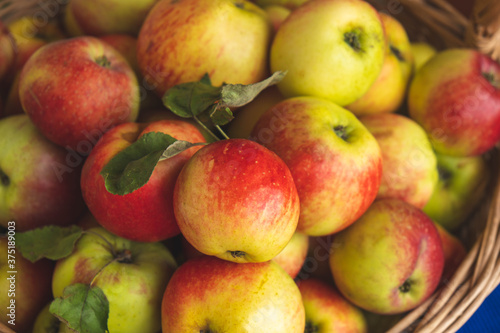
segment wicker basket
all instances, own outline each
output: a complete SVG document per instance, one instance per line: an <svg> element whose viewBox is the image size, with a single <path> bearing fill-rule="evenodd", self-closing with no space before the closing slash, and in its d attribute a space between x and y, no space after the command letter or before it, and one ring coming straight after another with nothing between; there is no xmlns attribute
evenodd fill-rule
<svg viewBox="0 0 500 333"><path fill-rule="evenodd" d="M499 176L500 154L497 148L489 156L493 177L485 198L461 232L462 239L469 249L468 255L449 282L438 290L422 305L410 312L387 332L393 333L406 332L456 332L472 315L487 297L500 283L500 181ZM400 21L405 27L412 40L424 40L439 49L458 47L471 47L500 61L500 0L476 0L471 15L467 18L446 0L367 0L378 9L388 12ZM54 10L60 10L68 0L0 0L0 19L7 23L25 15L31 15L36 19L42 20L46 17L54 18ZM13 331L0 324L0 333Z"/></svg>

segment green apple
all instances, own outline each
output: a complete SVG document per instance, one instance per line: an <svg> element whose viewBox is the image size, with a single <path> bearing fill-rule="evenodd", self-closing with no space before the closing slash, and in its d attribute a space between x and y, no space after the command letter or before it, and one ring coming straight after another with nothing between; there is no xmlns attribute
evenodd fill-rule
<svg viewBox="0 0 500 333"><path fill-rule="evenodd" d="M382 152L383 175L377 198L393 198L403 200L419 208L423 208L431 196L438 181L437 160L429 140L424 130L416 122L409 118L398 114L388 113L384 114L376 114L360 117L360 120L377 140Z"/></svg>
<svg viewBox="0 0 500 333"><path fill-rule="evenodd" d="M459 226L463 224L483 197L490 173L487 163L482 156L470 157L453 157L440 154L437 154L437 168L439 176L439 180L428 202L423 209L426 214L449 231L456 230Z"/></svg>
<svg viewBox="0 0 500 333"><path fill-rule="evenodd" d="M292 278L277 264L272 261L242 264L230 262L213 257L205 256L189 260L180 267L174 274L167 287L163 296L162 309L162 333L193 332L203 332L290 333L303 333L305 326L305 315L300 292Z"/></svg>
<svg viewBox="0 0 500 333"><path fill-rule="evenodd" d="M411 42L411 51L413 55L414 59L414 72L418 71L425 63L437 53L437 50L431 45L427 43L423 42Z"/></svg>
<svg viewBox="0 0 500 333"><path fill-rule="evenodd" d="M68 327L68 326L61 322L58 318L51 314L49 310L50 306L49 302L39 313L36 318L34 322L33 329L31 333L70 333L75 332Z"/></svg>
<svg viewBox="0 0 500 333"><path fill-rule="evenodd" d="M366 93L353 103L345 107L358 116L370 114L394 112L400 107L404 100L412 71L413 63L413 57L410 46L410 41L402 24L393 17L383 13L379 13L386 33L387 41L386 53L382 70L375 81Z"/></svg>
<svg viewBox="0 0 500 333"><path fill-rule="evenodd" d="M114 235L101 228L93 228L86 231L84 235L79 239L72 253L67 257L57 261L52 281L52 290L54 298L61 297L65 287L77 283L89 284L93 279L93 285L101 288L109 302L109 311L108 326L110 332L135 333L139 332L150 333L157 333L161 326L161 301L162 295L171 276L176 267L175 261L171 254L162 243L143 243L130 241Z"/></svg>
<svg viewBox="0 0 500 333"><path fill-rule="evenodd" d="M17 231L24 231L51 224L65 226L76 222L84 212L85 205L82 197L79 183L81 166L77 163L80 161L64 149L52 143L44 137L26 115L15 115L0 119L0 226L7 227L8 221L15 221Z"/></svg>
<svg viewBox="0 0 500 333"><path fill-rule="evenodd" d="M368 311L383 314L392 314L403 313L416 307L430 297L439 284L444 266L444 255L440 236L432 220L419 209L401 200L393 199L384 199L376 201L361 218L349 228L337 234L332 245L333 252L330 257L330 265L335 282L339 290L349 301Z"/></svg>
<svg viewBox="0 0 500 333"><path fill-rule="evenodd" d="M297 230L311 236L321 236L337 232L347 227L360 217L373 202L379 189L382 173L382 156L376 140L364 125L349 111L328 100L315 97L298 97L283 100L262 115L252 131L252 138L272 150L285 161L293 176L300 199L300 216Z"/></svg>
<svg viewBox="0 0 500 333"><path fill-rule="evenodd" d="M265 11L254 4L245 0L181 0L177 1L161 0L151 9L138 35L137 57L141 71L148 84L161 97L170 88L177 84L199 80L208 73L212 84L216 86L226 83L250 84L263 80L268 74L268 51L272 30L271 24Z"/></svg>
<svg viewBox="0 0 500 333"><path fill-rule="evenodd" d="M328 99L342 106L350 104L361 97L375 81L383 67L386 45L383 27L377 11L367 2L360 0L325 0L308 2L293 11L281 25L272 43L270 54L270 66L272 71L288 71L286 76L277 86L286 97L301 96L315 96Z"/></svg>
<svg viewBox="0 0 500 333"><path fill-rule="evenodd" d="M349 302L331 286L319 280L310 279L296 281L301 293L306 315L306 328L304 332L308 333L312 332L317 333L346 332L359 333L363 333L367 332L367 326L362 311Z"/></svg>
<svg viewBox="0 0 500 333"><path fill-rule="evenodd" d="M67 31L73 36L91 35L98 36L109 34L122 34L137 35L148 13L158 0L143 0L139 1L135 0L70 0L65 9L64 20Z"/></svg>
<svg viewBox="0 0 500 333"><path fill-rule="evenodd" d="M11 224L7 227L8 231L7 235L0 235L0 322L19 333L24 333L29 332L38 313L51 298L51 282L54 265L52 261L45 259L33 263L23 257L16 250L15 224Z"/></svg>
<svg viewBox="0 0 500 333"><path fill-rule="evenodd" d="M287 166L275 153L252 141L245 139L230 139L215 142L201 148L187 161L179 175L174 190L173 201L175 217L181 232L188 242L200 252L227 260L241 263L250 262L261 262L271 260L283 250L292 237L296 229L299 216L299 199L293 178Z"/></svg>

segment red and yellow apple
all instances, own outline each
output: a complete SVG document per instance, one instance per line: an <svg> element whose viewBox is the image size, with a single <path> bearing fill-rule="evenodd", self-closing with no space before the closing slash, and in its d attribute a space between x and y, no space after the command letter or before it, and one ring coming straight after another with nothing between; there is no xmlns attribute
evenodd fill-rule
<svg viewBox="0 0 500 333"><path fill-rule="evenodd" d="M273 260L289 274L292 278L296 278L296 277L303 265L307 255L309 240L308 236L297 231L292 237L289 242L285 247Z"/></svg>

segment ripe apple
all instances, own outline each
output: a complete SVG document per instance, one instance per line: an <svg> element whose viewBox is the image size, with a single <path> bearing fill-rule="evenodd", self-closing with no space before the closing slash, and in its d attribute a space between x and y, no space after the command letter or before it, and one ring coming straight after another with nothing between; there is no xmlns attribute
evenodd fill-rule
<svg viewBox="0 0 500 333"><path fill-rule="evenodd" d="M436 222L443 226L446 229L450 231L456 230L470 215L478 204L482 199L489 179L490 171L486 162L483 156L467 157L454 157L437 154L437 167L439 176L439 180L427 204L423 207L423 211Z"/></svg>
<svg viewBox="0 0 500 333"><path fill-rule="evenodd" d="M62 148L47 140L36 128L30 120L27 115L15 115L0 119L0 183L0 226L6 227L9 221L15 221L17 231L24 231L51 224L64 226L76 222L83 212L84 205L79 184L81 167L76 165L69 154Z"/></svg>
<svg viewBox="0 0 500 333"><path fill-rule="evenodd" d="M257 141L273 151L285 161L293 176L300 199L300 215L298 231L313 236L321 236L340 231L350 225L364 213L376 197L382 176L382 159L380 149L375 139L359 120L350 112L328 100L314 97L297 97L282 101L270 109L259 119L252 132L252 137Z"/></svg>
<svg viewBox="0 0 500 333"><path fill-rule="evenodd" d="M382 69L377 78L366 93L353 103L345 107L358 116L372 114L394 112L401 106L406 95L407 88L412 71L413 63L413 56L411 50L410 41L402 24L393 17L387 14L379 13L386 33L387 39L386 53Z"/></svg>
<svg viewBox="0 0 500 333"><path fill-rule="evenodd" d="M262 8L266 11L266 12L272 24L274 33L276 33L279 28L284 20L288 17L291 12L292 11L288 8L281 5L269 5Z"/></svg>
<svg viewBox="0 0 500 333"><path fill-rule="evenodd" d="M130 241L114 235L101 228L91 228L78 241L71 255L57 261L52 280L52 289L54 298L62 297L64 288L72 284L79 283L89 284L95 276L93 285L101 288L109 302L109 310L108 327L110 332L134 332L155 333L159 331L161 326L161 297L172 274L176 267L176 263L171 254L162 243L143 243ZM131 309L141 309L137 311L131 313Z"/></svg>
<svg viewBox="0 0 500 333"><path fill-rule="evenodd" d="M262 7L265 7L273 5L283 6L284 7L292 10L311 0L253 0L256 4Z"/></svg>
<svg viewBox="0 0 500 333"><path fill-rule="evenodd" d="M29 332L38 313L51 298L51 282L54 266L53 262L46 259L33 263L21 256L15 249L15 232L14 223L11 228L8 228L13 231L7 235L14 238L9 240L8 236L0 236L0 291L0 322L19 333Z"/></svg>
<svg viewBox="0 0 500 333"><path fill-rule="evenodd" d="M0 80L3 80L6 75L12 70L12 66L15 61L16 53L13 39L8 28L0 21Z"/></svg>
<svg viewBox="0 0 500 333"><path fill-rule="evenodd" d="M437 53L437 50L431 45L427 43L423 42L411 42L411 50L413 55L414 61L414 73L418 71L425 63Z"/></svg>
<svg viewBox="0 0 500 333"><path fill-rule="evenodd" d="M309 242L309 237L306 235L299 232L295 232L289 242L285 247L273 260L289 274L292 278L296 277L303 265L307 254Z"/></svg>
<svg viewBox="0 0 500 333"><path fill-rule="evenodd" d="M274 333L291 332L303 333L305 325L305 314L300 293L294 281L279 265L272 261L242 264L235 263L208 256L204 256L187 261L173 275L164 293L162 305L162 333L179 332L184 331L188 328L193 331L200 332L263 332Z"/></svg>
<svg viewBox="0 0 500 333"><path fill-rule="evenodd" d="M134 72L138 78L141 77L140 70L138 64L136 51L137 49L137 42L136 38L126 34L110 34L108 35L104 35L99 37L99 39L107 43L117 50L127 61Z"/></svg>
<svg viewBox="0 0 500 333"><path fill-rule="evenodd" d="M379 145L382 153L383 175L377 198L393 198L403 200L419 208L423 208L431 196L438 180L437 161L435 154L424 130L413 120L405 116L391 113L387 114L374 114L361 117L360 120L375 138Z"/></svg>
<svg viewBox="0 0 500 333"><path fill-rule="evenodd" d="M428 134L436 152L446 155L455 156L473 156L482 154L492 148L500 139L500 65L487 56L473 49L450 49L440 52L430 59L416 74L410 85L408 97L409 115L420 124Z"/></svg>
<svg viewBox="0 0 500 333"><path fill-rule="evenodd" d="M128 147L144 134L151 132L159 132L168 134L177 139L193 142L205 142L202 134L192 125L184 121L174 120L163 120L146 124L128 123L117 126L105 134L92 151L86 160L82 169L81 182L83 197L90 211L101 225L111 232L121 237L136 241L151 242L167 239L180 233L174 215L172 200L175 183L180 170L186 162L200 147L193 147L171 158L159 162L155 168L147 184L132 193L121 195L114 195L107 191L101 171L116 154Z"/></svg>
<svg viewBox="0 0 500 333"><path fill-rule="evenodd" d="M271 86L260 93L256 98L246 105L234 111L235 118L230 122L227 128L227 133L230 138L249 138L253 128L260 117L270 108L285 99L276 86Z"/></svg>
<svg viewBox="0 0 500 333"><path fill-rule="evenodd" d="M88 35L99 36L109 34L128 34L133 36L137 35L148 13L158 0L143 0L139 1L133 0L71 0L65 8L64 19L65 26L69 34L76 36Z"/></svg>
<svg viewBox="0 0 500 333"><path fill-rule="evenodd" d="M377 11L367 2L359 0L326 0L308 2L293 11L281 25L272 43L270 54L270 66L272 71L288 71L286 76L277 86L286 97L301 96L314 96L326 98L342 106L350 104L361 97L375 81L382 69L386 47L384 31Z"/></svg>
<svg viewBox="0 0 500 333"><path fill-rule="evenodd" d="M138 39L137 55L140 69L150 86L154 87L157 94L161 96L170 88L177 84L199 80L208 72L213 85L218 86L224 83L250 84L264 79L267 74L268 49L272 29L266 13L254 4L244 0L213 0L209 1L191 0L172 1L168 0L160 0L151 10L142 27Z"/></svg>
<svg viewBox="0 0 500 333"><path fill-rule="evenodd" d="M350 303L331 286L319 280L313 279L296 281L301 294L304 305L306 318L306 328L304 332L315 332L320 333L339 332L362 333L367 332L367 326L362 312L356 307Z"/></svg>
<svg viewBox="0 0 500 333"><path fill-rule="evenodd" d="M61 322L58 318L51 314L49 310L50 306L49 302L39 313L36 318L33 325L33 329L31 333L73 333L74 331L70 329L67 325Z"/></svg>
<svg viewBox="0 0 500 333"><path fill-rule="evenodd" d="M173 199L174 211L180 230L189 243L202 253L235 262L261 262L271 260L283 250L292 237L296 229L299 215L299 197L290 170L277 155L266 148L252 141L244 139L230 139L212 143L202 148L192 156L184 166L176 182Z"/></svg>
<svg viewBox="0 0 500 333"><path fill-rule="evenodd" d="M136 120L139 108L139 94L138 83L134 73L124 58L112 47L96 38L90 37L81 37L51 43L41 48L28 60L21 73L19 88L20 97L23 108L43 134L50 140L62 146L70 148L86 156L92 147L95 136L99 137L112 127L121 123Z"/></svg>
<svg viewBox="0 0 500 333"><path fill-rule="evenodd" d="M392 314L401 313L414 308L423 302L434 292L440 281L444 263L443 249L438 232L432 220L419 209L401 200L395 199L385 199L376 201L359 220L350 227L335 236L332 253L330 257L330 264L335 283L339 290L349 301L368 311L383 314Z"/></svg>
<svg viewBox="0 0 500 333"><path fill-rule="evenodd" d="M457 269L465 258L467 254L466 248L460 240L456 237L450 233L444 228L437 223L434 223L437 229L442 243L444 255L444 266L441 281L445 283L451 278Z"/></svg>

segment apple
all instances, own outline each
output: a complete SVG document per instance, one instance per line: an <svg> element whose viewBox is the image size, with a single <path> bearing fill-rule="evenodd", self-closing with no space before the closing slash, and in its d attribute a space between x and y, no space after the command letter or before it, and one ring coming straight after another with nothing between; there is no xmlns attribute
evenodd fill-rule
<svg viewBox="0 0 500 333"><path fill-rule="evenodd" d="M191 331L202 332L263 332L274 333L291 332L303 333L305 325L305 314L300 293L294 281L279 265L272 261L242 264L231 262L208 256L202 256L188 261L178 268L170 280L163 296L162 307L162 333L185 331L188 327Z"/></svg>
<svg viewBox="0 0 500 333"><path fill-rule="evenodd" d="M54 266L53 262L45 259L33 263L23 257L16 251L15 240L16 225L13 223L7 226L8 231L7 235L0 236L0 288L2 291L0 294L0 322L19 333L31 332L31 327L38 313L42 308L51 298L51 282Z"/></svg>
<svg viewBox="0 0 500 333"><path fill-rule="evenodd" d="M135 191L124 195L111 194L106 188L101 171L116 154L128 147L146 133L155 132L165 133L179 140L194 142L205 142L202 134L192 125L184 121L174 120L162 120L146 124L128 123L117 126L104 135L87 158L82 169L81 182L83 197L90 211L101 225L114 234L134 241L153 242L170 238L180 233L175 219L172 201L175 183L181 169L186 162L200 147L193 147L171 158L159 162L155 168L147 184Z"/></svg>
<svg viewBox="0 0 500 333"><path fill-rule="evenodd" d="M405 116L391 113L387 114L376 114L360 117L360 120L375 138L379 144L382 154L383 173L380 187L377 195L377 199L388 198L401 199L419 208L423 208L429 200L438 181L437 161L436 157L426 133L416 122Z"/></svg>
<svg viewBox="0 0 500 333"><path fill-rule="evenodd" d="M320 333L339 332L362 333L367 332L367 326L362 312L356 307L350 303L331 286L319 280L313 279L296 281L301 294L304 305L306 318L306 328L304 332L315 332Z"/></svg>
<svg viewBox="0 0 500 333"><path fill-rule="evenodd" d="M295 232L289 242L285 247L273 260L289 274L294 279L298 274L303 265L307 255L309 240L308 236L299 232Z"/></svg>
<svg viewBox="0 0 500 333"><path fill-rule="evenodd" d="M78 241L73 252L69 256L57 261L54 271L52 282L52 290L54 298L61 297L65 287L77 283L89 284L93 279L93 285L102 289L109 303L108 327L110 332L134 332L155 333L159 331L161 326L161 303L162 295L170 278L176 267L175 261L171 254L163 244L157 242L153 243L134 242L114 235L101 228L88 229ZM131 309L138 310L131 313Z"/></svg>
<svg viewBox="0 0 500 333"><path fill-rule="evenodd" d="M133 36L137 35L148 13L158 0L143 0L139 1L133 0L71 0L65 8L64 17L65 26L69 34L73 36L91 35L98 36L109 34L128 34Z"/></svg>
<svg viewBox="0 0 500 333"><path fill-rule="evenodd" d="M275 5L284 7L292 10L311 0L253 0L256 4L262 7L266 7Z"/></svg>
<svg viewBox="0 0 500 333"><path fill-rule="evenodd" d="M491 149L500 139L500 65L487 56L473 49L449 49L440 52L426 62L416 74L410 85L408 96L408 106L410 116L421 125L428 134L436 152L446 155L455 156L474 156L482 154Z"/></svg>
<svg viewBox="0 0 500 333"><path fill-rule="evenodd" d="M125 34L110 34L108 35L104 35L99 37L99 39L107 43L117 50L127 61L134 72L138 78L141 77L140 70L138 64L136 51L137 47L137 39L129 35Z"/></svg>
<svg viewBox="0 0 500 333"><path fill-rule="evenodd" d="M49 302L39 313L36 318L33 325L33 329L31 333L70 333L74 332L68 326L61 322L58 318L51 314L49 310L50 306Z"/></svg>
<svg viewBox="0 0 500 333"><path fill-rule="evenodd" d="M402 24L393 17L383 13L379 14L386 32L387 42L386 53L382 69L377 78L366 93L353 103L345 107L358 116L382 113L395 112L402 104L406 95L407 88L412 71L413 63L413 56L411 50L410 41Z"/></svg>
<svg viewBox="0 0 500 333"><path fill-rule="evenodd" d="M44 135L56 144L72 149L83 155L87 155L98 138L113 126L136 119L139 108L139 94L138 83L134 73L124 58L113 48L106 43L94 37L82 37L53 42L39 49L28 61L22 69L19 85L20 100L24 110Z"/></svg>
<svg viewBox="0 0 500 333"><path fill-rule="evenodd" d="M14 42L9 30L0 20L0 80L3 80L6 75L10 72L15 61L16 53Z"/></svg>
<svg viewBox="0 0 500 333"><path fill-rule="evenodd" d="M223 83L248 84L263 80L267 74L268 52L272 28L265 11L246 0L214 0L210 1L190 0L171 1L167 0L160 0L151 10L142 27L138 37L137 56L141 72L160 97L170 88L177 84L200 80L207 72L214 87Z"/></svg>
<svg viewBox="0 0 500 333"><path fill-rule="evenodd" d="M281 5L269 5L262 8L266 11L266 12L272 24L274 33L276 33L280 26L283 22L289 15L291 13L290 9Z"/></svg>
<svg viewBox="0 0 500 333"><path fill-rule="evenodd" d="M232 138L249 138L253 128L261 116L270 108L285 99L276 86L271 86L263 91L253 100L249 103L234 111L234 116L235 118L228 124L227 131L228 136Z"/></svg>
<svg viewBox="0 0 500 333"><path fill-rule="evenodd" d="M383 66L386 45L383 27L377 11L367 2L360 0L326 0L308 2L293 11L281 25L272 43L270 54L270 66L272 71L288 71L284 79L277 86L286 97L303 96L315 96L328 99L342 106L350 104L366 93L378 76Z"/></svg>
<svg viewBox="0 0 500 333"><path fill-rule="evenodd" d="M291 172L300 198L300 216L297 230L311 236L321 236L337 232L347 227L360 217L373 202L379 189L382 173L382 156L376 140L365 127L352 113L328 100L315 97L296 97L282 101L263 114L252 131L252 138L273 151L284 160Z"/></svg>
<svg viewBox="0 0 500 333"><path fill-rule="evenodd" d="M436 222L443 226L446 230L453 231L463 224L477 206L484 196L487 184L490 178L490 172L488 165L483 156L467 157L454 157L437 154L437 166L439 177L438 182L427 204L423 207L423 211Z"/></svg>
<svg viewBox="0 0 500 333"><path fill-rule="evenodd" d="M291 239L296 229L299 216L299 199L293 178L287 166L275 153L252 141L245 139L229 139L212 143L202 148L192 156L184 166L176 182L173 199L175 217L179 227L186 240L200 252L238 263L267 261L272 259L282 251Z"/></svg>
<svg viewBox="0 0 500 333"><path fill-rule="evenodd" d="M437 53L437 50L431 45L427 43L423 42L411 42L411 51L413 55L414 61L414 72L416 72L431 58Z"/></svg>
<svg viewBox="0 0 500 333"><path fill-rule="evenodd" d="M376 200L363 216L349 228L337 234L332 245L333 251L330 257L330 265L335 283L341 293L350 301L365 310L381 314L395 314L405 312L414 308L426 300L434 291L440 282L444 263L443 247L437 230L432 220L419 209L401 200L395 199Z"/></svg>
<svg viewBox="0 0 500 333"><path fill-rule="evenodd" d="M444 255L444 266L441 281L447 283L453 275L467 255L467 251L461 240L456 237L450 233L444 228L437 223L434 223L437 229L442 243Z"/></svg>
<svg viewBox="0 0 500 333"><path fill-rule="evenodd" d="M65 226L76 222L83 212L84 205L79 184L81 168L67 151L47 140L36 128L30 120L27 115L15 115L0 119L0 183L0 226L6 227L9 221L15 221L17 231L24 231L51 224Z"/></svg>

